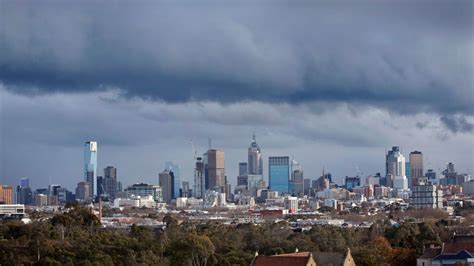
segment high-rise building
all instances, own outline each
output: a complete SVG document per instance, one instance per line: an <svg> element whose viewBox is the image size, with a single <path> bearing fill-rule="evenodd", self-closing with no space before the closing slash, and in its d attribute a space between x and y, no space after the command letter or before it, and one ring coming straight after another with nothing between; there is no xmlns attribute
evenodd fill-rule
<svg viewBox="0 0 474 266"><path fill-rule="evenodd" d="M346 176L345 179L345 185L347 190L352 191L353 188L360 187L361 183L360 181L360 177L359 176L353 177Z"/></svg>
<svg viewBox="0 0 474 266"><path fill-rule="evenodd" d="M401 152L398 146L393 146L392 150L388 151L386 158L386 170L387 174L390 174L394 176L405 176L406 178L405 167L406 167L405 162L405 158Z"/></svg>
<svg viewBox="0 0 474 266"><path fill-rule="evenodd" d="M97 191L98 195L104 195L105 193L104 177L102 176L97 176Z"/></svg>
<svg viewBox="0 0 474 266"><path fill-rule="evenodd" d="M418 183L413 188L412 193L410 197L410 206L416 209L431 208L437 208L441 209L443 206L443 194L442 190L438 190L436 186L431 184L426 178L420 178Z"/></svg>
<svg viewBox="0 0 474 266"><path fill-rule="evenodd" d="M290 169L289 160L290 162L289 156L270 156L269 159L269 184L272 190L281 193L289 193L289 175Z"/></svg>
<svg viewBox="0 0 474 266"><path fill-rule="evenodd" d="M172 162L166 162L165 167L168 170L174 173L174 187L173 198L175 198L180 197L180 196L181 176L180 171L181 173L179 165L175 164Z"/></svg>
<svg viewBox="0 0 474 266"><path fill-rule="evenodd" d="M23 187L29 187L29 178L21 178L20 181L20 186Z"/></svg>
<svg viewBox="0 0 474 266"><path fill-rule="evenodd" d="M87 201L91 199L90 195L91 195L92 188L91 187L91 183L90 183L86 181L83 181L78 183L75 191L76 195L76 199L80 201Z"/></svg>
<svg viewBox="0 0 474 266"><path fill-rule="evenodd" d="M411 169L410 162L405 162L405 172L408 184L408 187L411 189L413 185L412 183L413 183L411 172Z"/></svg>
<svg viewBox="0 0 474 266"><path fill-rule="evenodd" d="M109 196L110 199L115 199L115 195L117 191L117 170L115 167L111 166L107 166L104 170L103 188L105 193Z"/></svg>
<svg viewBox="0 0 474 266"><path fill-rule="evenodd" d="M13 195L14 195L13 191L13 187L11 186L4 185L0 185L0 204L12 204L14 203L14 199Z"/></svg>
<svg viewBox="0 0 474 266"><path fill-rule="evenodd" d="M453 185L457 184L457 177L458 175L452 162L449 162L445 170L443 170L442 175L443 173L444 177L440 182L446 185Z"/></svg>
<svg viewBox="0 0 474 266"><path fill-rule="evenodd" d="M33 205L33 195L32 191L30 187L27 187L17 186L17 191L16 196L17 200L16 203L19 204L29 205Z"/></svg>
<svg viewBox="0 0 474 266"><path fill-rule="evenodd" d="M70 197L69 194L70 192L65 187L61 187L56 190L57 196L59 203L65 203L69 202Z"/></svg>
<svg viewBox="0 0 474 266"><path fill-rule="evenodd" d="M33 205L34 203L33 193L29 185L29 179L27 178L21 178L20 181L20 186L17 186L16 195L16 204Z"/></svg>
<svg viewBox="0 0 474 266"><path fill-rule="evenodd" d="M304 194L304 183L303 171L301 167L301 164L294 160L292 160L291 171L290 192L292 194L299 196L303 196Z"/></svg>
<svg viewBox="0 0 474 266"><path fill-rule="evenodd" d="M329 188L331 183L332 183L332 177L331 173L325 173L323 168L323 174L317 180L313 180L312 183L312 188L316 191L322 191Z"/></svg>
<svg viewBox="0 0 474 266"><path fill-rule="evenodd" d="M410 167L410 171L412 182L408 185L411 187L417 184L419 178L422 178L424 173L423 168L423 156L422 152L418 151L414 151L409 154Z"/></svg>
<svg viewBox="0 0 474 266"><path fill-rule="evenodd" d="M257 145L255 134L253 134L252 141L250 146L248 149L248 169L247 174L256 174L263 175L263 159L261 154L261 150L258 144Z"/></svg>
<svg viewBox="0 0 474 266"><path fill-rule="evenodd" d="M197 157L196 159L194 173L194 196L197 198L202 198L204 194L205 188L205 174L204 163L201 157Z"/></svg>
<svg viewBox="0 0 474 266"><path fill-rule="evenodd" d="M454 167L454 164L450 162L451 163L448 163L447 167L442 173L444 177L439 179L439 183L443 185L461 185L466 182L471 180L471 178L469 174L458 174Z"/></svg>
<svg viewBox="0 0 474 266"><path fill-rule="evenodd" d="M47 206L48 204L48 196L44 194L36 194L35 199L35 205L40 207Z"/></svg>
<svg viewBox="0 0 474 266"><path fill-rule="evenodd" d="M237 186L247 186L248 182L248 175L244 175L242 176L238 176L237 181Z"/></svg>
<svg viewBox="0 0 474 266"><path fill-rule="evenodd" d="M248 174L248 163L244 162L240 162L239 165L239 176L244 176Z"/></svg>
<svg viewBox="0 0 474 266"><path fill-rule="evenodd" d="M209 149L205 155L207 159L206 164L206 173L207 189L214 190L222 193L225 189L225 158L224 151L213 149Z"/></svg>
<svg viewBox="0 0 474 266"><path fill-rule="evenodd" d="M89 197L92 197L97 195L97 142L93 141L86 141L84 147L84 180L90 183L92 189L91 189Z"/></svg>
<svg viewBox="0 0 474 266"><path fill-rule="evenodd" d="M162 190L163 200L168 203L172 201L171 200L175 198L174 195L174 174L171 170L165 169L164 171L159 174L159 184Z"/></svg>
<svg viewBox="0 0 474 266"><path fill-rule="evenodd" d="M425 177L429 178L428 179L428 181L433 182L431 183L435 182L436 178L436 172L432 169L428 169L426 173L425 172Z"/></svg>
<svg viewBox="0 0 474 266"><path fill-rule="evenodd" d="M304 195L310 195L311 187L311 179L307 178L309 179L303 179L304 187Z"/></svg>
<svg viewBox="0 0 474 266"><path fill-rule="evenodd" d="M191 193L190 186L188 181L182 181L182 186L181 190L180 197L184 197L186 198L190 197Z"/></svg>

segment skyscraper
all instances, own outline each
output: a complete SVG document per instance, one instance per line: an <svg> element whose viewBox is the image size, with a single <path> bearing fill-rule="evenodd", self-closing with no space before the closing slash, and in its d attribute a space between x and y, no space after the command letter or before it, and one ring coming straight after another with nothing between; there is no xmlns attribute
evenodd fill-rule
<svg viewBox="0 0 474 266"><path fill-rule="evenodd" d="M32 191L30 187L27 187L17 186L17 192L16 196L17 200L16 203L19 204L32 205L33 203L33 195Z"/></svg>
<svg viewBox="0 0 474 266"><path fill-rule="evenodd" d="M167 170L173 172L174 176L174 186L173 198L180 197L180 192L181 180L180 182L181 177L180 173L180 169L179 165L175 164L172 162L166 162L165 166Z"/></svg>
<svg viewBox="0 0 474 266"><path fill-rule="evenodd" d="M432 169L428 169L426 173L425 172L425 177L426 177L429 179L427 180L433 183L436 182L436 172Z"/></svg>
<svg viewBox="0 0 474 266"><path fill-rule="evenodd" d="M225 158L224 151L214 149L210 149L207 153L207 159L206 170L208 185L208 189L223 192L225 188Z"/></svg>
<svg viewBox="0 0 474 266"><path fill-rule="evenodd" d="M84 181L78 183L75 191L76 195L76 199L80 201L85 201L90 200L91 191L91 189L92 191L90 182Z"/></svg>
<svg viewBox="0 0 474 266"><path fill-rule="evenodd" d="M408 186L411 189L413 185L412 184L413 182L411 173L411 169L410 162L405 162L405 173L407 178Z"/></svg>
<svg viewBox="0 0 474 266"><path fill-rule="evenodd" d="M247 174L256 174L263 175L263 159L261 155L261 151L256 141L256 137L254 133L253 136L251 144L249 148L248 149L248 170Z"/></svg>
<svg viewBox="0 0 474 266"><path fill-rule="evenodd" d="M406 165L405 164L405 158L401 152L398 146L395 146L387 153L386 158L386 173L390 175L397 176L405 176L406 178L405 169Z"/></svg>
<svg viewBox="0 0 474 266"><path fill-rule="evenodd" d="M14 195L12 186L2 185L0 183L0 204L13 204L14 202L14 200L13 195Z"/></svg>
<svg viewBox="0 0 474 266"><path fill-rule="evenodd" d="M204 167L204 163L201 157L197 157L196 159L194 173L194 196L197 198L202 198L204 194L205 184L205 175L204 177L205 172Z"/></svg>
<svg viewBox="0 0 474 266"><path fill-rule="evenodd" d="M20 186L23 187L29 187L29 178L21 178L20 181Z"/></svg>
<svg viewBox="0 0 474 266"><path fill-rule="evenodd" d="M248 174L248 163L244 162L240 162L239 165L239 176L244 176Z"/></svg>
<svg viewBox="0 0 474 266"><path fill-rule="evenodd" d="M97 195L97 185L96 187L97 181L97 142L93 141L86 141L84 147L84 180L90 183L91 184L90 188L90 193L89 197L92 197Z"/></svg>
<svg viewBox="0 0 474 266"><path fill-rule="evenodd" d="M423 156L422 152L418 151L414 151L409 154L410 167L410 171L412 182L410 185L410 187L417 185L418 181L418 179L423 177L423 172L424 174L423 167Z"/></svg>
<svg viewBox="0 0 474 266"><path fill-rule="evenodd" d="M301 164L294 160L292 160L291 171L290 194L291 193L298 196L303 196L304 192L304 187L303 180L304 178L302 168L301 169Z"/></svg>
<svg viewBox="0 0 474 266"><path fill-rule="evenodd" d="M104 168L104 172L103 187L105 191L112 200L113 198L114 200L117 189L117 170L115 167L111 166L106 166L108 167Z"/></svg>
<svg viewBox="0 0 474 266"><path fill-rule="evenodd" d="M168 203L174 198L174 174L171 170L165 169L164 171L159 174L159 184L162 190L163 200Z"/></svg>
<svg viewBox="0 0 474 266"><path fill-rule="evenodd" d="M289 160L289 156L270 156L269 159L269 184L272 190L277 191L280 193L289 193L289 173L290 169Z"/></svg>
<svg viewBox="0 0 474 266"><path fill-rule="evenodd" d="M359 176L353 177L346 176L345 179L345 186L347 190L352 191L353 188L360 187L361 183L360 177Z"/></svg>
<svg viewBox="0 0 474 266"><path fill-rule="evenodd" d="M387 174L385 178L385 182L382 183L399 190L404 190L408 189L408 181L406 175L406 161L398 146L394 146L386 155L386 172Z"/></svg>

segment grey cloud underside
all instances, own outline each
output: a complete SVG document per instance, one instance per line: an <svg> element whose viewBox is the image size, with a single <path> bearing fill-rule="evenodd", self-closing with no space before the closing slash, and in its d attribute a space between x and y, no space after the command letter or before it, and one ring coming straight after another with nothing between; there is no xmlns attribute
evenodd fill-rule
<svg viewBox="0 0 474 266"><path fill-rule="evenodd" d="M440 120L444 126L452 132L455 133L461 132L462 133L467 133L465 132L472 133L474 130L474 124L468 121L467 120L464 116L442 116L441 115Z"/></svg>
<svg viewBox="0 0 474 266"><path fill-rule="evenodd" d="M453 1L448 4L444 1L388 2L364 2L356 5L350 2L316 3L262 2L234 4L204 2L199 5L190 3L150 2L133 5L116 2L107 4L92 2L26 2L2 1L0 31L0 79L8 89L18 93L31 94L102 91L111 88L119 89L124 96L171 102L204 101L230 102L245 101L278 102L282 103L329 102L361 103L389 109L397 113L435 112L447 115L459 114L470 115L474 114L472 64L473 20L472 1Z"/></svg>

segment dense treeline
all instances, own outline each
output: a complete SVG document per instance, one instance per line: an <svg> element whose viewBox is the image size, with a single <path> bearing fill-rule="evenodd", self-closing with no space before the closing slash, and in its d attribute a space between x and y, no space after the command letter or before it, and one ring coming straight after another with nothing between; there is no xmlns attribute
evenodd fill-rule
<svg viewBox="0 0 474 266"><path fill-rule="evenodd" d="M72 210L44 221L36 221L26 225L19 222L3 222L0 226L0 265L22 264L57 265L248 265L256 251L262 254L270 254L292 252L297 248L301 251L326 252L336 252L345 253L349 246L357 265L415 265L417 256L422 253L424 245L439 244L443 241L448 241L453 232L443 222L435 224L407 222L394 226L387 222L378 222L369 228L341 228L329 226L314 226L311 230L303 232L293 232L285 222L264 224L257 226L249 224L231 226L213 222L198 225L185 222L179 225L175 217L167 215L164 219L167 225L166 231L154 230L149 227L132 226L131 230L107 230L101 229L97 218L86 208L76 207Z"/></svg>

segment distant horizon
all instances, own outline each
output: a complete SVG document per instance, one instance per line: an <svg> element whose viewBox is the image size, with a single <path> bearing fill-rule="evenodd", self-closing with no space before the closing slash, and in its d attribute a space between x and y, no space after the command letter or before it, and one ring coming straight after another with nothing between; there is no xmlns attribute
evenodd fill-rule
<svg viewBox="0 0 474 266"><path fill-rule="evenodd" d="M334 175L332 171L323 166L319 174L312 174L308 177L303 165L297 160L301 165L305 179L315 180L321 176L323 171L326 173L331 173L333 179L333 183L342 186L344 185L344 178L347 176L352 177L359 176L361 179L361 185L365 184L365 178L369 176L373 176L377 173L381 173L381 176L385 176L385 168L379 171L368 173L362 173L360 176L356 168L352 174L340 175ZM124 189L130 185L141 183L158 184L158 174L165 170L165 166L167 162L177 163L173 161L169 160L163 162L163 166L161 170L157 170L156 177L156 182L147 182L143 180L137 179L134 181L126 182L120 178L120 168L115 165L111 164L100 166L99 163L97 176L103 176L103 172L104 168L111 166L116 168L118 173L117 175L118 179L117 181L122 183ZM426 173L429 168L435 171L437 175L437 180L439 180L441 172L445 169L448 163L453 163L458 174L471 174L469 169L462 171L455 162L447 161L446 164L441 167L435 168L426 166L426 160L424 157L424 173ZM292 156L283 154L276 155L267 155L263 154L264 171L263 176L267 186L269 182L268 163L268 158L276 156L287 156L290 158L290 162L296 158ZM69 191L74 191L75 187L79 182L84 181L81 175L82 179L72 180L72 184L73 185L67 185L71 180L67 183L56 182L51 179L51 185L60 185L63 187L67 187ZM393 145L395 146L385 147L385 153L393 147L398 146L401 152L404 156L407 162L409 162L409 154L412 152L421 152L425 156L424 152L419 150L414 150L407 153L403 151L402 147L398 145ZM243 162L247 163L247 160L238 161L234 163L230 163L226 160L226 176L229 163L235 166L231 168L237 168L237 173L239 164ZM21 178L29 178L30 183L35 180L26 176L17 178L18 182L11 184L6 183L1 185L10 185L14 187L20 184ZM190 182L190 186L192 189L194 182L194 177L190 178L183 178L183 174L180 175L181 182L186 181ZM100 158L100 142L95 139L90 139L83 142L84 143L97 141L98 159ZM238 174L233 178L226 177L234 189L235 188ZM46 185L31 187L35 189L46 188L50 185L49 181ZM225 150L218 147L211 147L211 149L222 150L225 154ZM208 151L208 149L200 154L198 153L196 157L202 157L203 154ZM182 171L183 167L179 164L177 164ZM81 160L81 165L84 163Z"/></svg>

